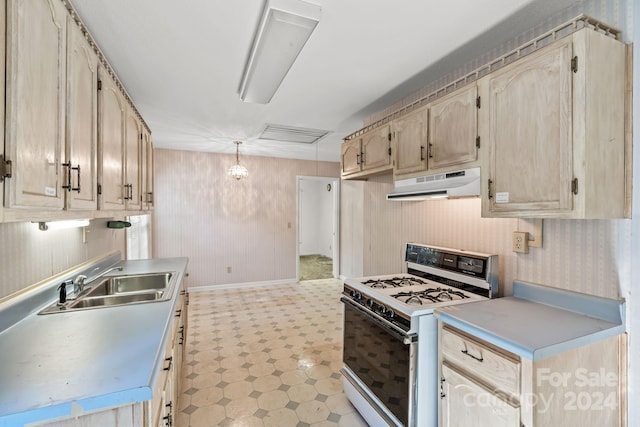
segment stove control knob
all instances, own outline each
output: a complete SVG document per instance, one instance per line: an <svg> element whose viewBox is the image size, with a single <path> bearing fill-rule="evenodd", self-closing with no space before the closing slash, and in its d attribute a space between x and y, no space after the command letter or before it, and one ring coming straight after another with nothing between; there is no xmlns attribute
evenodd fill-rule
<svg viewBox="0 0 640 427"><path fill-rule="evenodd" d="M379 313L385 315L383 314L387 313L387 308L385 306L381 305L378 307L378 311Z"/></svg>
<svg viewBox="0 0 640 427"><path fill-rule="evenodd" d="M371 308L373 308L375 304L374 300L370 299L368 299L367 302L367 306Z"/></svg>
<svg viewBox="0 0 640 427"><path fill-rule="evenodd" d="M385 313L387 317L391 319L395 318L395 312L392 310L390 309Z"/></svg>

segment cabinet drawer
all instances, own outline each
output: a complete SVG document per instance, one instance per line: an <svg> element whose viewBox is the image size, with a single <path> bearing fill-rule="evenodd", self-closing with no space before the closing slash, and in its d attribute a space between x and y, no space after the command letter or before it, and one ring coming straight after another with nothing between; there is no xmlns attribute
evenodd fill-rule
<svg viewBox="0 0 640 427"><path fill-rule="evenodd" d="M480 380L493 390L500 391L516 396L520 394L520 363L518 358L501 352L489 344L473 338L447 327L443 327L440 339L440 349L443 359L465 371Z"/></svg>

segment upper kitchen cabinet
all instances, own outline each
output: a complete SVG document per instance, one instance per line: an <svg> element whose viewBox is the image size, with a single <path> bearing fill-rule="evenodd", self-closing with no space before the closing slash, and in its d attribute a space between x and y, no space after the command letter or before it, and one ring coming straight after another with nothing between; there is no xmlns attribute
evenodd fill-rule
<svg viewBox="0 0 640 427"><path fill-rule="evenodd" d="M482 216L489 217L620 218L626 216L625 169L625 46L613 38L588 28L584 28L479 80L478 85L483 105L480 111L479 130L482 142L488 147L483 169Z"/></svg>
<svg viewBox="0 0 640 427"><path fill-rule="evenodd" d="M478 150L480 142L477 136L477 119L480 100L477 96L477 86L473 84L435 101L429 107L428 152L427 169L439 169L451 166L458 166L478 160Z"/></svg>
<svg viewBox="0 0 640 427"><path fill-rule="evenodd" d="M124 192L125 206L127 210L139 210L142 208L141 173L142 150L143 128L141 123L134 111L131 107L127 106L126 126L125 135L126 144L125 159L125 179Z"/></svg>
<svg viewBox="0 0 640 427"><path fill-rule="evenodd" d="M342 144L341 154L342 160L342 177L355 178L364 178L391 171L392 166L391 157L391 136L390 125L387 124L373 129L354 139L347 141Z"/></svg>
<svg viewBox="0 0 640 427"><path fill-rule="evenodd" d="M99 104L99 171L98 176L99 210L123 210L125 206L125 198L128 193L128 188L125 188L125 172L123 166L125 159L125 120L127 109L127 105L123 95L112 78L104 69L100 68L99 80L100 88L98 100Z"/></svg>
<svg viewBox="0 0 640 427"><path fill-rule="evenodd" d="M397 119L393 121L393 143L394 161L393 170L394 178L401 177L423 171L427 170L427 159L428 143L427 139L428 121L428 108L421 108Z"/></svg>
<svg viewBox="0 0 640 427"><path fill-rule="evenodd" d="M58 0L8 0L7 4L6 83L6 123L5 160L11 162L11 177L5 179L5 208L34 208L42 210L63 210L65 202L62 167L65 142L66 59L66 10Z"/></svg>
<svg viewBox="0 0 640 427"><path fill-rule="evenodd" d="M56 0L9 0L2 3L0 20L7 30L1 32L6 39L6 54L2 56L6 85L4 109L5 123L4 153L0 153L0 169L3 205L0 209L0 221L37 221L76 218L93 218L100 208L102 216L109 215L108 211L128 209L134 213L142 209L141 151L143 128L151 136L143 121L82 23L69 10L73 7L67 2Z"/></svg>
<svg viewBox="0 0 640 427"><path fill-rule="evenodd" d="M146 128L143 128L142 151L142 160L141 164L142 170L141 177L142 175L142 210L152 210L154 203L153 196L154 188L153 147L151 135Z"/></svg>
<svg viewBox="0 0 640 427"><path fill-rule="evenodd" d="M457 90L421 108L393 121L395 161L394 168L394 179L403 179L425 174L447 171L461 166L470 167L478 164L478 154L479 142L477 131L478 109L480 105L475 84Z"/></svg>
<svg viewBox="0 0 640 427"><path fill-rule="evenodd" d="M67 45L68 52L67 59L67 98L65 163L62 171L68 175L63 186L66 190L68 209L97 210L97 102L98 62L97 55L89 45L80 28L69 17Z"/></svg>

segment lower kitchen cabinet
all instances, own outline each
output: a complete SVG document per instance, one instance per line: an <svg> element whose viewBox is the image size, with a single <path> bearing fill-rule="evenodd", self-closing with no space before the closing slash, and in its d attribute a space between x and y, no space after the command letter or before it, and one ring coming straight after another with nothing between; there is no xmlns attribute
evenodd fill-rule
<svg viewBox="0 0 640 427"><path fill-rule="evenodd" d="M514 427L573 426L625 426L623 349L624 345L624 335L615 336L539 360L529 360L452 327L441 323L439 329L440 405L439 422L441 427L466 426L487 427L506 426Z"/></svg>
<svg viewBox="0 0 640 427"><path fill-rule="evenodd" d="M179 295L175 313L165 349L163 365L159 369L152 399L145 403L145 422L144 427L162 427L174 425L180 390L180 371L182 364L186 329L187 305L186 293L183 289Z"/></svg>

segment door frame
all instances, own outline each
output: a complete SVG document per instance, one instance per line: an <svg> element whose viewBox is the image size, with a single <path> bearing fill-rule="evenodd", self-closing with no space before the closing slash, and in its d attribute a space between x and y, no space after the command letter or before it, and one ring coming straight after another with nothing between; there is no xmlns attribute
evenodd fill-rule
<svg viewBox="0 0 640 427"><path fill-rule="evenodd" d="M300 215L301 211L300 206L300 182L304 180L313 181L331 181L333 193L333 218L332 255L333 258L332 263L333 274L334 278L339 277L339 262L340 220L340 178L334 177L310 176L296 176L296 261L296 281L299 282L300 276L300 267L299 263L300 257L300 226L301 220Z"/></svg>

